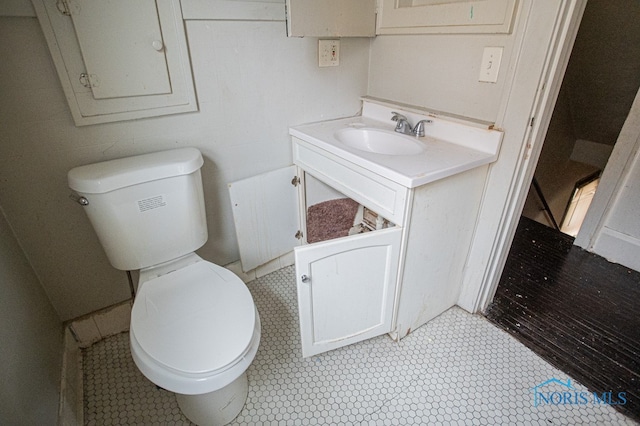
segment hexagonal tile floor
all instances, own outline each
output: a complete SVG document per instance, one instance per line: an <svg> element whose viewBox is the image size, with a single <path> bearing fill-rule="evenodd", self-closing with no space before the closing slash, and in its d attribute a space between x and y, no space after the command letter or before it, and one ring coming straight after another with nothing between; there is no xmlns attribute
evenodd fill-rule
<svg viewBox="0 0 640 426"><path fill-rule="evenodd" d="M317 424L374 425L439 424L471 425L518 424L636 424L607 405L595 403L587 390L547 363L514 339L479 316L471 315L458 308L453 308L397 343L384 336L306 359L300 356L294 268L288 267L248 283L261 316L263 330L260 349L248 372L250 386L247 404L232 424ZM180 412L173 394L157 388L140 374L129 355L127 332L97 343L84 351L84 424L93 425L120 424L124 425L191 424ZM541 388L537 385L548 386L543 394Z"/></svg>

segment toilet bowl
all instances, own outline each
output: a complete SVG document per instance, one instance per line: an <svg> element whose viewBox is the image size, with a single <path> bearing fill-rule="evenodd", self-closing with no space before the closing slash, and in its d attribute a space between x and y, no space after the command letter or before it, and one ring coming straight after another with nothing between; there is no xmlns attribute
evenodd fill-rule
<svg viewBox="0 0 640 426"><path fill-rule="evenodd" d="M227 269L203 260L194 253L175 261L141 271L137 294L132 309L130 331L130 347L135 364L146 377L158 386L176 393L181 410L191 420L200 425L226 424L235 418L244 405L248 392L245 372L256 355L260 339L260 319L247 287L237 276Z"/></svg>
<svg viewBox="0 0 640 426"><path fill-rule="evenodd" d="M153 383L175 394L181 410L190 420L199 425L223 425L234 419L242 410L248 394L247 369L257 353L261 332L260 319L249 290L241 279L227 269L200 258L195 251L207 241L206 216L200 169L204 162L199 151L193 148L183 148L87 165L72 169L68 175L69 185L76 193L92 224L110 262L115 268L125 270L140 270L137 292L131 313L130 340L131 353L137 368Z"/></svg>

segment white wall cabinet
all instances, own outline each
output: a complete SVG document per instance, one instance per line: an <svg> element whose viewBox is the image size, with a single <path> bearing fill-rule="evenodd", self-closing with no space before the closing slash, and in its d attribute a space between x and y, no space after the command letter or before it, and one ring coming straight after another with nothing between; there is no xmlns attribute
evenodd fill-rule
<svg viewBox="0 0 640 426"><path fill-rule="evenodd" d="M32 0L51 53L76 125L83 125L125 120L197 110L197 106L181 9L180 0L142 0L134 2L123 0Z"/></svg>
<svg viewBox="0 0 640 426"><path fill-rule="evenodd" d="M294 137L293 142L293 155L300 181L296 188L298 200L298 229L302 234L300 242L289 244L294 251L302 348L302 354L306 357L387 333L398 340L455 304L459 294L463 268L483 187L487 166L480 167L425 185L409 189ZM230 184L230 191L239 243L255 253L250 256L240 253L245 271L245 258L250 259L250 267L273 259L260 243L271 239L264 236L282 232L291 240L294 233L289 225L267 219L273 217L291 217L292 202L288 200L292 191L291 181L297 182L290 169L284 169L285 177L278 171ZM387 220L384 226L373 231L307 244L307 212L309 207L323 201L348 197ZM464 192L452 195L452 189L464 188ZM274 213L278 207L286 211ZM269 195L278 192L290 195Z"/></svg>
<svg viewBox="0 0 640 426"><path fill-rule="evenodd" d="M512 28L516 0L378 0L377 5L375 0L286 0L287 27L289 36L307 37L373 37L378 34L478 33L510 33Z"/></svg>
<svg viewBox="0 0 640 426"><path fill-rule="evenodd" d="M439 33L511 33L516 0L380 0L380 9L377 16L377 34L416 34Z"/></svg>
<svg viewBox="0 0 640 426"><path fill-rule="evenodd" d="M376 17L376 0L286 0L287 30L289 37L375 37Z"/></svg>

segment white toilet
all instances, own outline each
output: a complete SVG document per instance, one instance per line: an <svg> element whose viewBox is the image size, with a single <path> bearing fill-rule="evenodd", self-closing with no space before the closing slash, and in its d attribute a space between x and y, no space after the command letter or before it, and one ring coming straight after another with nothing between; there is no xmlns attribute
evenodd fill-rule
<svg viewBox="0 0 640 426"><path fill-rule="evenodd" d="M68 174L69 185L78 195L112 265L121 270L141 270L131 317L130 334L131 352L136 365L147 378L160 387L176 393L178 403L185 416L198 425L223 425L234 419L243 408L248 392L246 370L256 356L261 332L259 316L250 293L242 280L228 270L204 260L193 252L207 241L206 217L200 170L203 160L200 152L193 148L184 148L103 162L74 168Z"/></svg>

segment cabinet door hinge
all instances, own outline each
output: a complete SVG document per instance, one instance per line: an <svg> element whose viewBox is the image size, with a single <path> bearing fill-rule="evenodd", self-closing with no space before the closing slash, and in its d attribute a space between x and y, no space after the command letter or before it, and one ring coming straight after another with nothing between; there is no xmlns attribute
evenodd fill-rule
<svg viewBox="0 0 640 426"><path fill-rule="evenodd" d="M71 16L71 12L68 4L66 0L57 0L56 3L56 7L61 14L67 16Z"/></svg>
<svg viewBox="0 0 640 426"><path fill-rule="evenodd" d="M99 87L99 82L100 82L97 75L93 74L81 73L79 77L79 80L82 85L87 88Z"/></svg>
<svg viewBox="0 0 640 426"><path fill-rule="evenodd" d="M296 176L295 175L291 181L291 184L295 187L297 187L301 182L300 177Z"/></svg>
<svg viewBox="0 0 640 426"><path fill-rule="evenodd" d="M295 238L299 239L299 240L303 238L303 233L299 230L298 230L295 235Z"/></svg>

